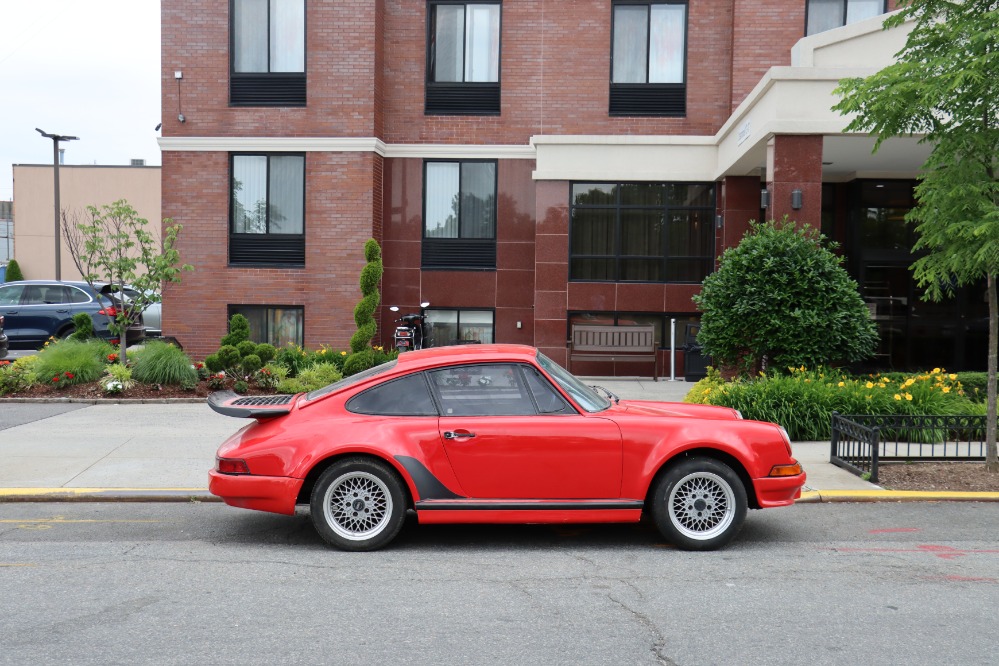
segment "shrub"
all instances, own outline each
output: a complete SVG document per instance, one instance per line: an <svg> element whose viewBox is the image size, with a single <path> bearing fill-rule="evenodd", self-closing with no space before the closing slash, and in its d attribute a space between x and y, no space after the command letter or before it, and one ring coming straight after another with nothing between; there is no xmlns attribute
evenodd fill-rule
<svg viewBox="0 0 999 666"><path fill-rule="evenodd" d="M113 364L106 367L105 375L101 380L102 389L109 394L119 393L131 387L134 383L131 369L126 366L119 364Z"/></svg>
<svg viewBox="0 0 999 666"><path fill-rule="evenodd" d="M24 280L24 277L18 263L15 259L11 259L7 265L5 281L11 282Z"/></svg>
<svg viewBox="0 0 999 666"><path fill-rule="evenodd" d="M74 340L81 341L85 341L94 337L94 330L92 317L89 313L81 312L73 316L72 320L75 330L69 337Z"/></svg>
<svg viewBox="0 0 999 666"><path fill-rule="evenodd" d="M274 346L268 343L264 343L257 345L254 353L258 356L263 364L268 364L275 358L276 350Z"/></svg>
<svg viewBox="0 0 999 666"><path fill-rule="evenodd" d="M8 361L0 361L0 396L19 392L27 389L33 384L33 375L24 367Z"/></svg>
<svg viewBox="0 0 999 666"><path fill-rule="evenodd" d="M753 223L739 245L724 252L718 269L704 280L700 294L692 298L703 313L698 341L717 363L739 367L745 373L759 369L822 365L863 360L873 353L877 339L876 328L853 280L841 265L842 260L821 244L825 237L808 226L798 228L785 217L781 222Z"/></svg>
<svg viewBox="0 0 999 666"><path fill-rule="evenodd" d="M362 298L355 308L354 315L357 330L350 340L351 355L344 364L344 373L354 374L373 366L373 356L370 352L370 343L377 330L377 324L374 318L374 314L380 301L378 286L383 273L383 266L380 247L375 239L369 239L364 245L364 254L367 262L361 272L359 282Z"/></svg>
<svg viewBox="0 0 999 666"><path fill-rule="evenodd" d="M793 440L801 441L829 439L831 414L835 411L844 414L929 414L944 415L973 413L970 401L963 395L956 375L949 375L937 369L927 374L903 375L898 379L880 375L850 377L834 370L822 369L810 370L801 367L791 370L789 375L771 375L725 383L713 372L693 386L684 401L726 406L737 409L748 419L774 422L784 426Z"/></svg>
<svg viewBox="0 0 999 666"><path fill-rule="evenodd" d="M235 314L230 318L229 327L229 333L221 339L221 346L230 345L235 346L242 342L249 340L250 328L248 319L243 314Z"/></svg>
<svg viewBox="0 0 999 666"><path fill-rule="evenodd" d="M75 340L68 339L53 343L48 343L39 353L33 369L36 376L43 381L59 386L93 382L100 378L104 371L106 357L114 350L109 343L94 339L83 342Z"/></svg>
<svg viewBox="0 0 999 666"><path fill-rule="evenodd" d="M155 340L146 343L142 349L133 354L133 362L132 375L135 380L149 384L176 385L184 387L193 387L197 381L197 373L193 366L189 357L179 348L172 344Z"/></svg>
<svg viewBox="0 0 999 666"><path fill-rule="evenodd" d="M234 345L238 351L241 358L255 353L257 348L256 344L248 340L245 340Z"/></svg>
<svg viewBox="0 0 999 666"><path fill-rule="evenodd" d="M985 402L987 398L988 374L985 372L963 372L959 374L959 379L967 396L973 401L978 402Z"/></svg>
<svg viewBox="0 0 999 666"><path fill-rule="evenodd" d="M275 361L286 368L290 377L295 377L302 370L310 366L312 361L307 353L301 348L296 345L290 343L278 351L275 357Z"/></svg>
<svg viewBox="0 0 999 666"><path fill-rule="evenodd" d="M241 359L240 368L244 376L251 376L263 367L260 357L255 354L248 354Z"/></svg>
<svg viewBox="0 0 999 666"><path fill-rule="evenodd" d="M290 377L280 382L277 388L279 392L292 394L311 391L343 379L342 375L336 367L330 364L318 364L312 367L304 369L295 377Z"/></svg>

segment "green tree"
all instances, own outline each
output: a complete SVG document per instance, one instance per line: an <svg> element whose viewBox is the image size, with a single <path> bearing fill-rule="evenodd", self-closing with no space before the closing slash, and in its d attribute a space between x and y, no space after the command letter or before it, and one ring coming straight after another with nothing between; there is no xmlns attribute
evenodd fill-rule
<svg viewBox="0 0 999 666"><path fill-rule="evenodd" d="M380 246L375 239L369 239L364 246L365 257L367 262L361 272L359 281L362 294L362 299L355 308L354 313L355 322L358 328L350 341L351 354L344 363L344 374L355 374L374 365L374 353L369 344L377 331L377 324L374 314L380 301L380 294L378 288L383 272Z"/></svg>
<svg viewBox="0 0 999 666"><path fill-rule="evenodd" d="M738 245L725 251L718 269L704 280L701 291L693 300L703 313L698 341L718 364L738 367L744 372L801 366L814 367L830 363L859 361L872 355L877 339L876 328L853 280L841 265L841 259L821 244L825 237L807 225L799 228L785 217L781 222L751 223L750 229Z"/></svg>
<svg viewBox="0 0 999 666"><path fill-rule="evenodd" d="M845 130L871 133L876 136L875 152L888 137L917 134L932 147L916 188L917 206L906 216L918 232L914 252L923 254L913 265L914 276L928 299L937 300L952 295L956 287L985 279L989 312L989 336L987 398L987 470L999 472L996 441L997 409L996 377L999 330L996 278L999 268L999 43L999 3L995 0L907 0L899 13L884 20L885 30L911 20L913 27L902 50L896 56L896 62L867 78L842 79L836 92L843 97L833 108L844 114L855 114Z"/></svg>
<svg viewBox="0 0 999 666"><path fill-rule="evenodd" d="M83 240L78 247L79 256L74 258L85 280L92 286L99 282L115 285L127 285L132 289L126 299L120 291L115 297L123 307L117 308L113 320L109 322L109 329L120 336L120 358L122 363L126 362L127 327L149 304L161 301L163 282L180 282L181 271L194 269L189 265L179 265L179 253L174 247L182 225L164 226L162 246L146 228L148 224L126 200L122 199L99 207L87 206L88 219L77 224Z"/></svg>
<svg viewBox="0 0 999 666"><path fill-rule="evenodd" d="M24 280L22 272L16 260L11 259L7 266L6 275L5 280L9 282Z"/></svg>

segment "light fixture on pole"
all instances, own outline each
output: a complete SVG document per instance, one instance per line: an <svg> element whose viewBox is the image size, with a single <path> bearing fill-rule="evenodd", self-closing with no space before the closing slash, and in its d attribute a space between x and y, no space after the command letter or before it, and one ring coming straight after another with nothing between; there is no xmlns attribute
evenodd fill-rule
<svg viewBox="0 0 999 666"><path fill-rule="evenodd" d="M39 128L35 128L42 136L53 140L54 197L54 252L55 272L54 276L56 280L61 280L61 249L60 226L60 194L59 171L59 143L79 139L75 136L69 136L47 133Z"/></svg>

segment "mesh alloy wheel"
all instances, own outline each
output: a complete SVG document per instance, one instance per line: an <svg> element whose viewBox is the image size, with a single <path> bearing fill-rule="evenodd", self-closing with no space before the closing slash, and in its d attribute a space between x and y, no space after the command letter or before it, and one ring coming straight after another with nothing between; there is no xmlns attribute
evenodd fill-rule
<svg viewBox="0 0 999 666"><path fill-rule="evenodd" d="M704 472L694 472L681 479L673 488L668 499L668 508L671 520L679 531L690 539L705 540L712 538L725 531L735 518L735 499L732 487L716 474Z"/></svg>
<svg viewBox="0 0 999 666"><path fill-rule="evenodd" d="M651 517L662 535L681 549L702 551L720 548L732 540L741 528L748 509L747 489L740 477L732 467L722 461L706 457L690 457L673 463L659 475L649 496Z"/></svg>
<svg viewBox="0 0 999 666"><path fill-rule="evenodd" d="M325 517L332 530L344 539L353 540L364 540L375 536L384 530L392 513L393 504L391 494L384 482L371 474L363 472L349 472L336 479L326 491L324 502Z"/></svg>

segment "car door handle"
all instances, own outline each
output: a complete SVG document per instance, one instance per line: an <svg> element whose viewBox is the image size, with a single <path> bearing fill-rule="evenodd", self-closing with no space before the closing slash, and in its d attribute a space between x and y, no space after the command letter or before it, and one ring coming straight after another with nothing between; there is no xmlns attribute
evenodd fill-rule
<svg viewBox="0 0 999 666"><path fill-rule="evenodd" d="M475 433L462 430L460 431L446 431L443 433L445 439L470 438L474 438L476 436Z"/></svg>

